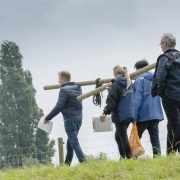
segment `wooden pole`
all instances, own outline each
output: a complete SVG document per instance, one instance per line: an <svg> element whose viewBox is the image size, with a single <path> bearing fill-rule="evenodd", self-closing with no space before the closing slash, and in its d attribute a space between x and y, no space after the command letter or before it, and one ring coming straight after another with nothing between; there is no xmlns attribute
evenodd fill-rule
<svg viewBox="0 0 180 180"><path fill-rule="evenodd" d="M64 151L63 147L64 141L63 143L63 138L58 138L58 143L59 157L59 165L62 166L64 165Z"/></svg>
<svg viewBox="0 0 180 180"><path fill-rule="evenodd" d="M77 84L81 86L93 85L96 84L96 80L91 80L87 81L78 82L74 83ZM61 88L61 85L60 84L56 84L54 85L47 85L43 87L44 90L48 90L57 89ZM100 79L100 80L99 82L103 84L111 82L111 80L114 78L109 78L105 79ZM145 69L143 68L141 69L136 71L132 73L131 73L130 77L131 76L134 78L139 75L138 72L142 70L143 69ZM144 68L146 69L151 69L155 68L155 66L156 65L152 64L150 65ZM144 72L149 71L147 70ZM136 75L137 73L138 75Z"/></svg>
<svg viewBox="0 0 180 180"><path fill-rule="evenodd" d="M61 85L60 84L55 84L57 85L48 85L43 87L44 91L45 90L57 89L61 88Z"/></svg>
<svg viewBox="0 0 180 180"><path fill-rule="evenodd" d="M77 97L77 100L80 101L89 97L96 94L101 92L107 89L107 88L112 86L112 82L106 84L102 86L100 86L100 87L88 92L89 93L83 94Z"/></svg>
<svg viewBox="0 0 180 180"><path fill-rule="evenodd" d="M103 91L112 85L112 83L107 83L109 84L106 84L89 92L85 94L78 96L77 99L78 101L82 101L82 100L87 98L91 96L101 92ZM134 79L141 74L155 68L156 67L156 63L155 63L153 64L152 64L136 71L130 74L130 78L133 80Z"/></svg>
<svg viewBox="0 0 180 180"><path fill-rule="evenodd" d="M77 84L81 86L93 85L96 84L96 80L92 80L88 81L77 82L74 84ZM58 84L54 85L48 85L43 87L44 90L47 90L58 89L62 87ZM100 81L98 82L103 83L101 84L112 82L110 81L114 78L109 78L107 79L100 79Z"/></svg>

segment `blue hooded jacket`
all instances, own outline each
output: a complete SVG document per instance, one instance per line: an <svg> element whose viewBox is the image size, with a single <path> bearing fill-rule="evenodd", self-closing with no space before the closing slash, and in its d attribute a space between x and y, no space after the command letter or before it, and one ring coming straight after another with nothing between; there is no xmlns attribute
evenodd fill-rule
<svg viewBox="0 0 180 180"><path fill-rule="evenodd" d="M153 77L153 73L149 72L145 73L144 73L137 78L134 83L134 101L135 119L138 123L139 122L154 120L158 120L159 121L163 120L163 113L161 105L161 101L159 96L153 97L152 97L151 93L151 89Z"/></svg>
<svg viewBox="0 0 180 180"><path fill-rule="evenodd" d="M134 121L134 115L133 98L133 94L132 87L129 88L127 92L126 88L127 84L127 80L126 78L122 76L122 77L113 80L112 83L112 87L109 92L106 100L106 104L107 104L103 110L104 114L111 114L112 120L115 123L131 122Z"/></svg>
<svg viewBox="0 0 180 180"><path fill-rule="evenodd" d="M119 101L118 107L119 119L120 122L126 121L127 123L127 121L129 122L133 122L135 118L134 110L133 97L133 89L132 84L127 90L125 85L122 89L122 93ZM117 82L118 83L120 87L124 85L124 83L123 79L118 79ZM126 83L127 85L127 80Z"/></svg>

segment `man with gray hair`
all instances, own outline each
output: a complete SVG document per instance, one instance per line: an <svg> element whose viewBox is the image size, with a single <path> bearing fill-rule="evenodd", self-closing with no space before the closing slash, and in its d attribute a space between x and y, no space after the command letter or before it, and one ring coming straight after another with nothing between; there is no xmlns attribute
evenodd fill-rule
<svg viewBox="0 0 180 180"><path fill-rule="evenodd" d="M167 137L167 154L169 154L177 151L180 152L180 53L179 51L175 49L176 41L175 37L171 34L170 33L166 33L161 37L161 41L160 44L161 48L164 53L158 57L153 81L152 92L151 90L152 96L160 95L162 99L162 103L168 120L167 129L168 130Z"/></svg>

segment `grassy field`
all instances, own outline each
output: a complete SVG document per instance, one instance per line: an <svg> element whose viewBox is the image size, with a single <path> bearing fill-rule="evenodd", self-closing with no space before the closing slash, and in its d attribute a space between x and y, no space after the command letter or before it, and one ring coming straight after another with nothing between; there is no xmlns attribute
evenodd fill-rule
<svg viewBox="0 0 180 180"><path fill-rule="evenodd" d="M176 180L174 179L180 180L180 157L176 156L171 156L167 158L160 157L155 159L142 159L130 160L110 161L98 162L92 161L84 163L74 167L69 167L65 166L61 167L55 167L49 166L37 167L17 169L5 169L0 171L0 179L3 180L62 180L88 180L105 179L109 180L124 179L143 179L141 180L150 179L154 180L159 179L171 179Z"/></svg>

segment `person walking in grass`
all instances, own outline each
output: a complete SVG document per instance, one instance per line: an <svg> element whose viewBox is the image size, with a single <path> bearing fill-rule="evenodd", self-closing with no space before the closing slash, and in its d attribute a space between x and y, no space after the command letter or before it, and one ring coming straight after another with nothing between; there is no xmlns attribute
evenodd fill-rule
<svg viewBox="0 0 180 180"><path fill-rule="evenodd" d="M45 124L61 112L62 112L64 121L64 125L66 133L68 137L67 142L67 152L65 160L65 164L70 165L72 161L73 157L73 151L75 152L80 163L85 161L85 156L83 152L79 143L78 137L78 133L80 129L82 122L82 102L77 102L77 97L82 94L82 90L80 86L75 84L75 83L70 81L71 79L71 74L67 71L62 71L58 73L59 77L59 82L61 86L61 88L59 93L59 97L56 105L52 110L45 118L44 122Z"/></svg>
<svg viewBox="0 0 180 180"><path fill-rule="evenodd" d="M180 53L179 51L175 49L176 43L176 39L173 34L168 33L164 33L161 38L160 45L163 52L164 53L160 55L157 60L157 64L153 81L152 91L151 91L153 96L159 95L162 99L162 103L167 117L168 122L167 125L167 154L169 154L173 153L177 151L180 152Z"/></svg>
<svg viewBox="0 0 180 180"><path fill-rule="evenodd" d="M153 73L151 72L145 72L137 77L135 81L133 86L134 92L134 102L135 118L138 131L139 138L141 138L145 130L148 130L153 151L153 155L154 157L161 154L161 150L159 136L159 122L163 120L163 113L161 105L161 101L159 96L157 96L153 98L151 94L151 90L153 77ZM149 65L149 62L145 59L141 60L140 60L135 63L135 69L138 70L145 67Z"/></svg>
<svg viewBox="0 0 180 180"><path fill-rule="evenodd" d="M106 105L100 117L100 119L103 123L105 121L105 117L109 114L111 114L111 116L112 120L115 125L116 129L115 134L115 139L117 143L119 152L121 157L124 158L131 158L131 150L129 142L127 133L127 129L130 123L134 121L134 117L133 98L133 93L132 84L126 68L119 65L116 65L113 69L115 79L112 80L112 87L109 92L106 101Z"/></svg>

